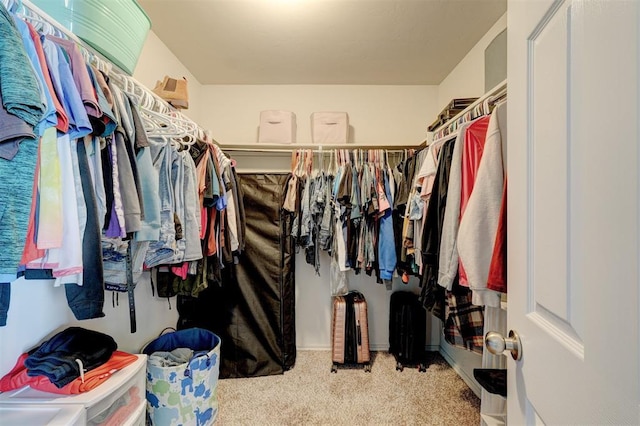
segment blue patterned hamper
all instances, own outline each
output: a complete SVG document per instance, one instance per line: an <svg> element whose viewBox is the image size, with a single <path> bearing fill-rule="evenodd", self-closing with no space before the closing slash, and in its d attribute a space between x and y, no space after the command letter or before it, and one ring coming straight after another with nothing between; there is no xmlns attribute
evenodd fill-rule
<svg viewBox="0 0 640 426"><path fill-rule="evenodd" d="M190 328L161 335L143 348L142 352L149 355L147 366L147 383L146 390L148 418L152 425L166 426L189 425L205 426L213 424L217 416L218 405L217 396L217 388L220 360L220 338L210 331L198 328ZM180 348L192 349L193 353L189 360L175 365L169 365L159 356L152 356L156 352L167 353Z"/></svg>

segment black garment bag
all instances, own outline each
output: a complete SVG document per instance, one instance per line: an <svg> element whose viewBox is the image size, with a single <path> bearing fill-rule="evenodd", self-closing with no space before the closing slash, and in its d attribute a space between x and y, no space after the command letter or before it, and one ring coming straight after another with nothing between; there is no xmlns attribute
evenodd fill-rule
<svg viewBox="0 0 640 426"><path fill-rule="evenodd" d="M244 207L246 218L246 243L244 252L240 255L238 264L226 264L221 271L221 285L210 280L208 289L201 292L197 298L178 296L179 328L199 327L211 330L222 339L220 378L247 377L280 374L292 367L296 358L295 335L295 255L291 233L293 219L292 214L282 209L288 175L275 173L271 174L239 174L239 183L244 196Z"/></svg>

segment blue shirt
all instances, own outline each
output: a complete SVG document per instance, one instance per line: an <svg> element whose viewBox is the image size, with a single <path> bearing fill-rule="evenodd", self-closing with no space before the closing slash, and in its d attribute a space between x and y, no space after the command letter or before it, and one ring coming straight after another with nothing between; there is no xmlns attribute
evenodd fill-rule
<svg viewBox="0 0 640 426"><path fill-rule="evenodd" d="M34 130L37 136L41 136L47 128L57 126L57 118L55 106L44 77L35 47L27 24L18 17L13 16L15 24L21 35L24 46L34 71L39 86L43 104L45 105L45 112L43 117L40 122L36 125Z"/></svg>
<svg viewBox="0 0 640 426"><path fill-rule="evenodd" d="M54 89L69 119L69 129L68 134L72 140L84 137L92 132L92 127L83 103L74 81L70 66L61 48L51 41L43 37L42 43L49 68Z"/></svg>

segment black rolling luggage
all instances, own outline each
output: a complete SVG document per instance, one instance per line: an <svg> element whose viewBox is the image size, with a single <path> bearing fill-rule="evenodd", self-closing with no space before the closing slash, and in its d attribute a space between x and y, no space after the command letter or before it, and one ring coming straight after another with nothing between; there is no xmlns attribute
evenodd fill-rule
<svg viewBox="0 0 640 426"><path fill-rule="evenodd" d="M389 343L389 352L395 356L396 362L396 370L402 371L405 365L417 365L421 372L426 371L426 354L425 350L426 332L426 312L419 301L418 296L410 292L404 291L399 291L392 294L390 300Z"/></svg>

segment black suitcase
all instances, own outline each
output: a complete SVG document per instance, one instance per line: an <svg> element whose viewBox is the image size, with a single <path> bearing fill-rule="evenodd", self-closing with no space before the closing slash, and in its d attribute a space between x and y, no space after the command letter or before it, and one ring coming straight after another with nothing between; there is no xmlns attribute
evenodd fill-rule
<svg viewBox="0 0 640 426"><path fill-rule="evenodd" d="M389 352L395 356L396 362L396 370L402 371L405 365L417 365L420 372L426 372L426 353L425 349L426 333L426 312L419 300L417 295L413 293L405 291L397 291L392 294L390 300L389 341Z"/></svg>

